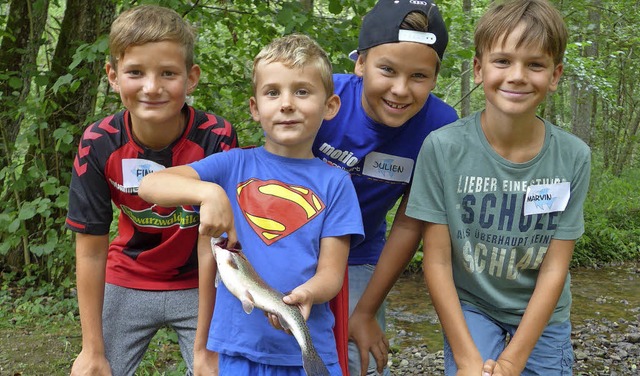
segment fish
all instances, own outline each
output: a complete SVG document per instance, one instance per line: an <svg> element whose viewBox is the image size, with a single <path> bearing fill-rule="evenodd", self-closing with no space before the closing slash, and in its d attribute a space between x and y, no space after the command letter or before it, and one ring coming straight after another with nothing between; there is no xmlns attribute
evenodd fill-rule
<svg viewBox="0 0 640 376"><path fill-rule="evenodd" d="M284 294L271 287L259 276L237 243L235 248L227 249L227 238L211 238L212 251L217 264L216 288L221 280L225 286L242 304L243 310L249 315L256 306L263 311L277 316L282 327L289 331L295 338L301 349L302 355L303 368L308 376L329 376L329 371L313 345L309 330L305 320L299 308L285 303L282 299Z"/></svg>

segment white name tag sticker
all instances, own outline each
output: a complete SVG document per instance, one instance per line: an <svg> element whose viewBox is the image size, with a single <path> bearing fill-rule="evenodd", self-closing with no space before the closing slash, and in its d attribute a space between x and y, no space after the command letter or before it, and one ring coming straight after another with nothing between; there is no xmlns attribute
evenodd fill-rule
<svg viewBox="0 0 640 376"><path fill-rule="evenodd" d="M139 187L140 180L146 175L152 172L163 170L165 167L155 162L144 159L123 159L122 162L123 188L135 188Z"/></svg>
<svg viewBox="0 0 640 376"><path fill-rule="evenodd" d="M570 196L570 182L561 182L563 183L534 185L528 186L525 194L524 213L526 215L540 214L547 213L564 211L568 203Z"/></svg>
<svg viewBox="0 0 640 376"><path fill-rule="evenodd" d="M378 152L370 152L365 158L363 169L363 175L364 175L383 180L408 183L410 181L414 164L413 160L408 158L396 156Z"/></svg>

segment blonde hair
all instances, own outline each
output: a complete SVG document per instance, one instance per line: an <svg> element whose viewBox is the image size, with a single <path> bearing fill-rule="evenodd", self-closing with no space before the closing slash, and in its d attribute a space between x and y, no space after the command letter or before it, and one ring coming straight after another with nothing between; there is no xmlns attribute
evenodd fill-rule
<svg viewBox="0 0 640 376"><path fill-rule="evenodd" d="M253 93L256 94L256 72L257 68L260 63L268 63L279 62L289 68L300 68L311 66L317 68L320 73L321 79L328 99L334 92L334 86L332 72L332 65L327 54L318 43L308 36L301 34L291 34L276 39L266 46L258 53L253 62L252 85Z"/></svg>
<svg viewBox="0 0 640 376"><path fill-rule="evenodd" d="M567 29L561 14L555 7L546 0L507 0L505 1L495 1L480 19L475 30L474 40L476 57L480 58L485 51L490 49L500 41L504 44L509 34L520 25L524 25L524 29L516 46L536 46L552 56L556 65L561 63L565 52L568 36Z"/></svg>
<svg viewBox="0 0 640 376"><path fill-rule="evenodd" d="M121 13L112 24L109 37L110 63L116 68L118 59L124 56L125 50L131 46L164 41L172 41L184 46L186 68L190 70L194 63L195 28L188 24L178 13L171 9L155 5L142 5L127 10Z"/></svg>

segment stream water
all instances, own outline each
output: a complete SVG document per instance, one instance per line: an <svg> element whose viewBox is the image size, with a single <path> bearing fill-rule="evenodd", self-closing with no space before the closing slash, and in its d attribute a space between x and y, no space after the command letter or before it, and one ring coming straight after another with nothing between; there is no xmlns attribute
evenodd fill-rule
<svg viewBox="0 0 640 376"><path fill-rule="evenodd" d="M617 266L611 266L598 269L589 269L577 268L571 270L573 302L571 318L574 328L592 319L606 319L612 322L638 321L640 306L640 263ZM402 275L390 293L387 300L387 331L392 347L401 348L407 346L425 345L431 353L442 349L443 344L441 329L435 311L432 306L421 274Z"/></svg>

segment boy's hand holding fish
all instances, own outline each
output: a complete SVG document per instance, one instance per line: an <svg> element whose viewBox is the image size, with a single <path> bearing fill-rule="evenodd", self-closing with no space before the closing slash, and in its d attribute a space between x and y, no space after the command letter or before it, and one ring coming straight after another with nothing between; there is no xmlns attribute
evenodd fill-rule
<svg viewBox="0 0 640 376"><path fill-rule="evenodd" d="M301 349L304 369L308 375L319 376L329 375L328 371L313 345L306 321L310 311L313 296L309 291L302 288L306 283L295 289L294 298L303 297L307 302L306 314L304 318L299 308L288 304L283 301L283 294L277 291L267 284L257 273L249 262L237 243L232 248L228 239L211 238L211 247L217 266L216 287L221 280L229 291L241 301L244 310L248 315L256 307L262 310L268 315L270 323L275 327L284 329L295 337Z"/></svg>
<svg viewBox="0 0 640 376"><path fill-rule="evenodd" d="M305 288L304 285L299 286L283 297L283 302L288 305L295 306L300 310L302 315L306 321L309 317L312 305L314 304L312 292ZM267 312L265 312L271 325L275 328L286 332L292 335L291 331L281 325L277 316Z"/></svg>

